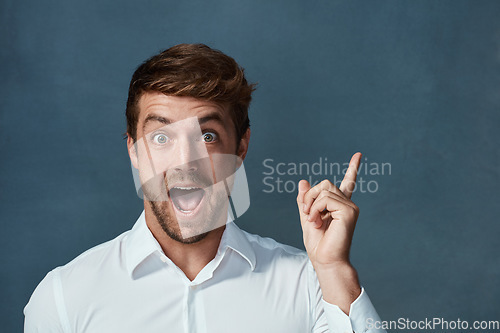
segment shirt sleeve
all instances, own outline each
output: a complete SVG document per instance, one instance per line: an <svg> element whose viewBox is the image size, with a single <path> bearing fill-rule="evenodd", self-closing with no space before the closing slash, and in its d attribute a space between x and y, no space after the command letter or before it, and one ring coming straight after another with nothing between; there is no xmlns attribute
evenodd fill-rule
<svg viewBox="0 0 500 333"><path fill-rule="evenodd" d="M50 271L36 288L29 300L23 311L25 316L24 327L24 333L64 333L65 331L61 323L60 316L60 305L57 304L58 275L54 279L54 271Z"/></svg>
<svg viewBox="0 0 500 333"><path fill-rule="evenodd" d="M368 296L363 287L361 289L361 293L355 301L350 305L349 316L344 313L338 306L327 302L322 297L321 302L322 302L327 322L331 332L336 332L349 333L353 332L358 333L383 333L387 331L373 328L373 323L380 322L380 318L377 313Z"/></svg>
<svg viewBox="0 0 500 333"><path fill-rule="evenodd" d="M342 333L385 333L386 331L382 329L377 329L373 328L375 322L380 322L380 319L366 292L362 286L361 292L357 299L350 305L349 315L347 315L336 305L326 302L323 298L317 277L311 264L309 267L310 273L310 288L311 306L314 320L312 330L313 333L325 333L329 332Z"/></svg>

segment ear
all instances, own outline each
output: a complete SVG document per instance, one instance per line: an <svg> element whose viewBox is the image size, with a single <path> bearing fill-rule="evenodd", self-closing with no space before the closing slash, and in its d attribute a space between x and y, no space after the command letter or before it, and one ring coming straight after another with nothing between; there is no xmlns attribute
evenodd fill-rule
<svg viewBox="0 0 500 333"><path fill-rule="evenodd" d="M248 150L250 137L251 133L250 128L248 128L242 137L240 141L237 153L238 157L243 161L245 158Z"/></svg>
<svg viewBox="0 0 500 333"><path fill-rule="evenodd" d="M138 167L138 162L137 147L132 137L127 133L127 143L128 153L132 164L136 169L140 169Z"/></svg>

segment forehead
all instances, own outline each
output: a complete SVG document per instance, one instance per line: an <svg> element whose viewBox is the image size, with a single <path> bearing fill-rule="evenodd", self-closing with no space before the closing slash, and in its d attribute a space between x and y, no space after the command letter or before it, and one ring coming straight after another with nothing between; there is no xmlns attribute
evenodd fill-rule
<svg viewBox="0 0 500 333"><path fill-rule="evenodd" d="M224 122L231 122L230 115L226 107L211 101L202 100L191 97L181 96L170 96L157 92L145 92L140 98L138 103L139 115L139 123L143 122L148 116L155 115L168 117L173 122L182 120L187 118L196 117L201 118L207 115L217 115Z"/></svg>

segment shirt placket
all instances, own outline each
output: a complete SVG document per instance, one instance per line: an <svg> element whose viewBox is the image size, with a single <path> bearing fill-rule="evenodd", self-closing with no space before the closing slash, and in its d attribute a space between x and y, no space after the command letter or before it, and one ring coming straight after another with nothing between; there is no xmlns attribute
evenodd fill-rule
<svg viewBox="0 0 500 333"><path fill-rule="evenodd" d="M170 259L163 254L159 254L161 260L176 271L178 275L184 283L183 315L184 331L187 333L207 333L207 328L205 314L204 302L202 290L203 283L212 277L213 272L220 262L226 251L225 247L223 251L219 251L213 261L208 264L193 281L189 280L181 269L174 264Z"/></svg>
<svg viewBox="0 0 500 333"><path fill-rule="evenodd" d="M194 283L190 283L186 285L185 292L185 304L184 319L185 331L188 333L198 333L196 332L205 333L206 331L206 324L204 304L203 300L203 296L201 292L201 285Z"/></svg>

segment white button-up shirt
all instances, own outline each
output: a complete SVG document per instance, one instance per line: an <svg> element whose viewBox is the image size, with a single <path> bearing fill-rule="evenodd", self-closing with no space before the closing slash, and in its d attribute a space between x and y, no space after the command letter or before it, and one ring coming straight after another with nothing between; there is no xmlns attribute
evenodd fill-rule
<svg viewBox="0 0 500 333"><path fill-rule="evenodd" d="M216 256L199 273L192 282L166 255L147 227L143 211L132 229L112 240L88 250L69 263L48 273L35 290L24 310L25 318L25 332L106 333L120 332L148 333L171 332L199 333L208 332L252 333L261 332L366 332L367 319L380 320L365 291L351 304L349 317L338 307L323 300L317 277L305 251L240 230L233 221L227 224L221 239Z"/></svg>

